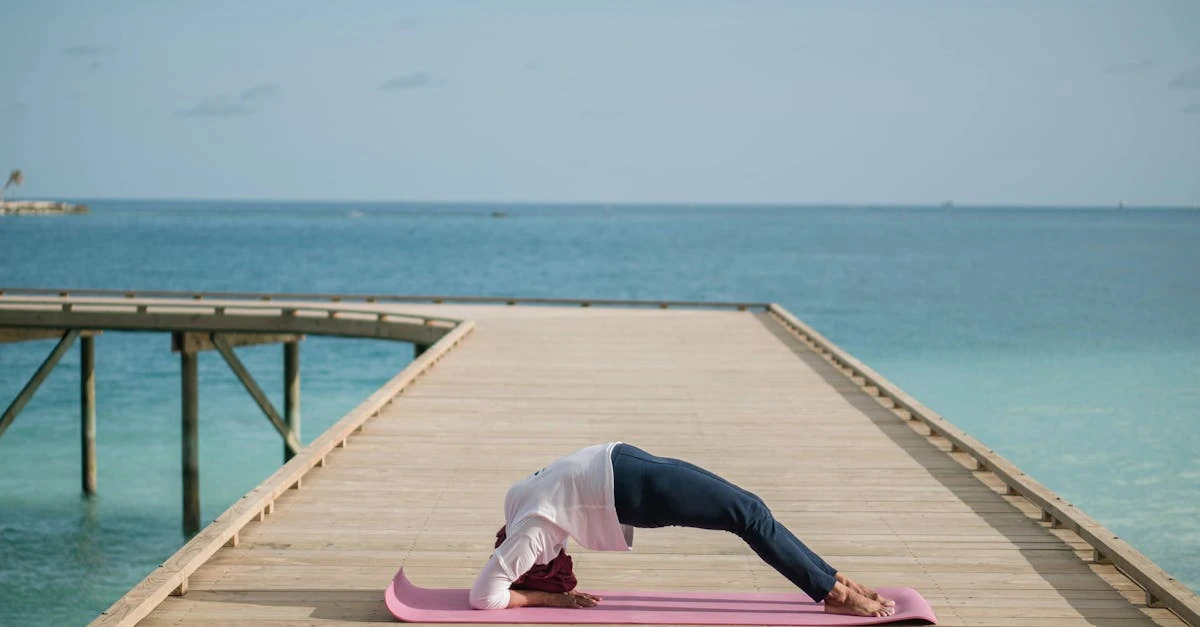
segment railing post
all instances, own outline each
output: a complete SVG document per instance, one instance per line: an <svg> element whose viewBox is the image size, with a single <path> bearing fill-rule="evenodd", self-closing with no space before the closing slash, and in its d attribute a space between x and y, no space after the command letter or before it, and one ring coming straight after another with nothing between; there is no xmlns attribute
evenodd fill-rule
<svg viewBox="0 0 1200 627"><path fill-rule="evenodd" d="M183 350L179 353L181 357L182 427L181 441L183 509L183 529L185 536L190 537L200 530L200 490L198 468L199 461L198 448L198 354Z"/></svg>
<svg viewBox="0 0 1200 627"><path fill-rule="evenodd" d="M301 435L300 390L300 364L299 341L284 342L284 381L285 389L284 408L285 420L289 431L300 441ZM285 441L284 446L284 462L289 461L294 455Z"/></svg>
<svg viewBox="0 0 1200 627"><path fill-rule="evenodd" d="M96 492L97 483L96 462L96 412L94 362L94 338L90 336L82 336L81 341L81 456L82 491L89 496Z"/></svg>

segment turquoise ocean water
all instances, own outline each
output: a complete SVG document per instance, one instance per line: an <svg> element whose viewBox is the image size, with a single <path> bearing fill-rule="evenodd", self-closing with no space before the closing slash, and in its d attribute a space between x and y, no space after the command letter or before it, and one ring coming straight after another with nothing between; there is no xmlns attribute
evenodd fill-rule
<svg viewBox="0 0 1200 627"><path fill-rule="evenodd" d="M93 213L76 217L0 217L0 286L28 287L419 294L776 301L1115 531L1191 587L1200 589L1200 328L1200 212L1148 209L772 207L635 207L519 205L116 201L87 201ZM0 441L0 625L85 624L181 545L178 363L165 334L105 334L97 340L99 496L89 500L79 494L78 349L71 352ZM206 523L279 466L281 442L221 360L207 353L201 357L201 458L203 519ZM411 357L410 345L310 337L302 346L304 439L309 441L403 367ZM54 343L0 344L0 406L7 406ZM282 351L277 346L242 349L243 359L281 406Z"/></svg>

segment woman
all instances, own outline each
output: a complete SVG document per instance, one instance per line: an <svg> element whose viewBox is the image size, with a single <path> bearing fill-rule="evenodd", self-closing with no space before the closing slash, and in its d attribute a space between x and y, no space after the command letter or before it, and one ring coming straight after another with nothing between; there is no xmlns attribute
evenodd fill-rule
<svg viewBox="0 0 1200 627"><path fill-rule="evenodd" d="M474 609L497 609L529 606L594 607L601 598L574 590L569 561L566 565L569 584L561 591L509 589L537 567L553 564L559 571L568 537L592 550L626 551L632 547L632 528L679 526L728 531L740 536L761 558L815 600L824 601L826 613L884 617L894 614L894 602L848 579L816 555L775 518L760 498L704 469L681 460L655 456L629 444L614 442L591 446L561 458L512 486L505 497L505 525L496 549L472 587L469 600Z"/></svg>

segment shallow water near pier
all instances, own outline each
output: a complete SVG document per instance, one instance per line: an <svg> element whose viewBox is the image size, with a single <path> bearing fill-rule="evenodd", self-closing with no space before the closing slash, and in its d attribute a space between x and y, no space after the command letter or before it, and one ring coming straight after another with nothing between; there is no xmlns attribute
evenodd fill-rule
<svg viewBox="0 0 1200 627"><path fill-rule="evenodd" d="M31 287L775 301L1100 521L1192 588L1200 588L1200 457L1194 448L1200 413L1200 211L1138 209L654 206L122 201L80 199L92 208L86 216L0 217L0 287ZM70 352L0 441L0 625L85 624L182 545L179 474L179 365L166 334L105 333L96 340L99 494L90 500L79 494L78 349ZM220 358L207 353L200 358L202 511L205 524L277 468L283 455L280 440ZM355 406L412 359L408 344L310 337L302 345L303 432L306 443ZM0 407L15 396L54 345L50 341L0 345ZM281 406L282 350L269 345L238 350L277 406Z"/></svg>

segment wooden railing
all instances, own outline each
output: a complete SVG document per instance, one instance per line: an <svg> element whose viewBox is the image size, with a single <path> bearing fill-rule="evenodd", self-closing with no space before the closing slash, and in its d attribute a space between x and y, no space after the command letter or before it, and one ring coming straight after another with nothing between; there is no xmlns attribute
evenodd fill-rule
<svg viewBox="0 0 1200 627"><path fill-rule="evenodd" d="M427 295L350 294L308 293L272 293L195 291L72 289L14 288L0 288L0 296L41 296L123 298L176 298L267 301L282 300L377 303L492 304L518 305L591 306L726 309L765 311L769 304L760 302L663 300L582 299Z"/></svg>
<svg viewBox="0 0 1200 627"><path fill-rule="evenodd" d="M0 294L0 327L140 331L271 333L291 333L387 339L430 345L460 322L449 318L409 314L370 306L296 302L269 304L253 301L224 300L211 304L176 293L173 301L76 296L62 293L41 298L14 296L10 292Z"/></svg>
<svg viewBox="0 0 1200 627"><path fill-rule="evenodd" d="M1193 627L1200 627L1200 596L1168 574L1148 558L1083 512L1028 475L1006 459L910 396L878 373L849 354L779 305L770 304L767 311L839 370L902 417L923 423L932 434L949 440L952 452L960 451L970 456L978 470L992 472L1005 483L1007 495L1022 497L1041 509L1041 520L1057 528L1068 528L1094 548L1094 558L1097 563L1111 563L1145 591L1147 607L1166 607Z"/></svg>

